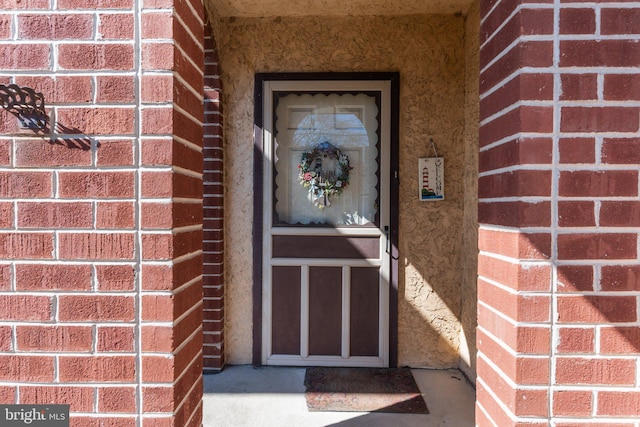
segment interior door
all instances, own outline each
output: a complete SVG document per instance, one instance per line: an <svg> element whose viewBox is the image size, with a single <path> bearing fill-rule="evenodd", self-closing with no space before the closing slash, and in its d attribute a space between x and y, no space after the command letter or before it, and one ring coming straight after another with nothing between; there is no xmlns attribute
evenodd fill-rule
<svg viewBox="0 0 640 427"><path fill-rule="evenodd" d="M391 257L389 231L397 226L392 223L389 209L391 164L390 125L390 81L319 80L315 81L265 81L263 85L263 128L262 295L262 324L261 363L269 365L328 366L389 366L389 357Z"/></svg>

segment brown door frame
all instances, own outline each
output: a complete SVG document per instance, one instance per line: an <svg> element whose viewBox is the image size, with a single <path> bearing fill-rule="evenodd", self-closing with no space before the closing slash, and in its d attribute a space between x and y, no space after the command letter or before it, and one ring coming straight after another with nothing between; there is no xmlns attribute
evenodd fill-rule
<svg viewBox="0 0 640 427"><path fill-rule="evenodd" d="M254 217L252 230L253 250L253 305L252 309L253 327L253 365L261 365L262 337L262 247L263 229L262 225L263 211L263 140L262 136L263 124L263 85L265 81L306 80L328 80L359 81L366 80L389 81L391 86L390 161L390 197L389 204L390 226L389 235L391 255L389 298L389 367L397 367L398 333L398 224L399 200L399 72L354 72L352 73L257 73L255 77L254 96L254 161L253 165L254 185Z"/></svg>

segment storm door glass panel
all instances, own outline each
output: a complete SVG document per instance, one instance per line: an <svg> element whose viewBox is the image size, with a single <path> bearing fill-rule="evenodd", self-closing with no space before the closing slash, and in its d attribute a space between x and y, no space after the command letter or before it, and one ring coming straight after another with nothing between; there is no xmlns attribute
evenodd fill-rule
<svg viewBox="0 0 640 427"><path fill-rule="evenodd" d="M373 93L306 93L276 92L274 98L275 159L274 164L274 225L314 224L359 226L378 223L378 209L379 175L378 171L379 141L379 96Z"/></svg>

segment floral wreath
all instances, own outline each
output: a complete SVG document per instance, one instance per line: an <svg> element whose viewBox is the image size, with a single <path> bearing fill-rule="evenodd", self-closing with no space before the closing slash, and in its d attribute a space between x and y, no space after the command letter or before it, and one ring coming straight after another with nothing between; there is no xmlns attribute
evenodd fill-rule
<svg viewBox="0 0 640 427"><path fill-rule="evenodd" d="M348 186L350 170L353 168L350 164L348 156L340 151L337 147L328 142L322 142L312 149L302 153L299 168L299 179L302 186L308 189L309 194L314 204L321 209L330 205L329 197L336 196L340 196L344 188Z"/></svg>

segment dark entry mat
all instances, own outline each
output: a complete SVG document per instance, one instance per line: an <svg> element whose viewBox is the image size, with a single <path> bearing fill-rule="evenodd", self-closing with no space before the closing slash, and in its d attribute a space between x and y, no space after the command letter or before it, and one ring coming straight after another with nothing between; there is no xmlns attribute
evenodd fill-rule
<svg viewBox="0 0 640 427"><path fill-rule="evenodd" d="M426 414L430 413L409 368L322 368L307 368L305 376L306 398L308 409L312 411L359 412L380 412Z"/></svg>

